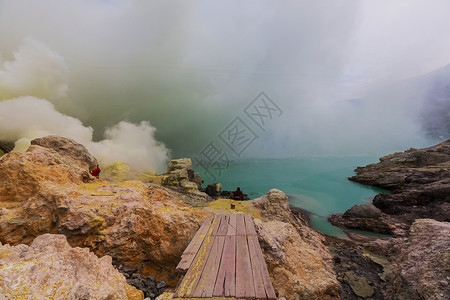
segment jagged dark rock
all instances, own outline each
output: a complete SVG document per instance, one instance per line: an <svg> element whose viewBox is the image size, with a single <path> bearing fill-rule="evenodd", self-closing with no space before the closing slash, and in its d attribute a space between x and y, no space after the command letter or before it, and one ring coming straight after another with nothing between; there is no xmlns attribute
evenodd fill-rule
<svg viewBox="0 0 450 300"><path fill-rule="evenodd" d="M218 199L216 198L220 198L222 191L222 184L218 182L216 183L210 184L206 187L205 192L207 194L213 198Z"/></svg>
<svg viewBox="0 0 450 300"><path fill-rule="evenodd" d="M380 193L373 200L373 205L380 210L382 214L375 217L368 217L367 212L353 207L344 214L334 214L329 219L332 224L352 228L357 228L376 232L389 233L398 236L405 236L409 227L418 218L430 218L440 221L450 221L450 139L435 146L423 149L416 149L412 148L402 153L395 153L381 158L379 163L367 165L366 167L359 167L355 170L358 174L348 179L361 183L379 187L390 191L390 193Z"/></svg>
<svg viewBox="0 0 450 300"><path fill-rule="evenodd" d="M168 286L164 280L159 282L156 281L155 276L143 276L137 273L137 269L125 266L119 265L117 268L125 277L129 285L133 286L143 292L145 297L153 300L157 297L163 293Z"/></svg>

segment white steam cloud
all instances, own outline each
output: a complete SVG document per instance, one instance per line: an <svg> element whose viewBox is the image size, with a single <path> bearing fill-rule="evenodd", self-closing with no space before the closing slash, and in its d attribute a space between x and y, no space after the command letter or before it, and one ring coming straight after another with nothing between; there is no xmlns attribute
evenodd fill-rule
<svg viewBox="0 0 450 300"><path fill-rule="evenodd" d="M101 140L105 131L124 120L138 124L148 119L159 131L144 131L165 143L175 156L194 156L217 136L263 90L285 111L281 117L271 122L270 127L244 152L245 156L293 156L307 154L385 154L427 144L418 116L423 102L424 88L389 88L391 84L435 70L450 63L450 17L450 2L446 0L383 0L371 1L349 0L287 0L282 3L270 0L219 0L167 1L117 0L86 1L80 0L0 0L0 50L6 63L0 76L0 96L5 99L30 95L49 100L59 112L78 118L87 126L94 128L94 140ZM27 41L15 52L18 45L31 34L62 56L46 52L37 42L30 52L25 45L34 43ZM122 148L108 145L116 151ZM141 155L136 144L136 156Z"/></svg>
<svg viewBox="0 0 450 300"><path fill-rule="evenodd" d="M37 97L56 101L66 98L68 87L67 83L68 77L68 69L62 57L49 49L46 45L36 39L30 38L26 38L16 51L13 54L14 60L10 61L0 62L3 66L3 70L0 68L0 95L1 99L6 99L24 95L33 95Z"/></svg>
<svg viewBox="0 0 450 300"><path fill-rule="evenodd" d="M104 165L119 161L126 162L134 171L163 170L168 159L169 152L165 145L155 140L155 129L146 120L136 124L123 121L107 129L104 134L105 139L97 142L93 140L93 128L84 126L79 119L63 114L55 109L55 105L68 101L67 95L68 85L67 81L68 70L63 58L51 50L43 43L35 39L27 38L13 55L14 60L3 62L3 70L0 69L0 100L0 129L0 140L16 141L16 147L22 148L34 138L41 137L52 134L71 138L86 146L91 153Z"/></svg>

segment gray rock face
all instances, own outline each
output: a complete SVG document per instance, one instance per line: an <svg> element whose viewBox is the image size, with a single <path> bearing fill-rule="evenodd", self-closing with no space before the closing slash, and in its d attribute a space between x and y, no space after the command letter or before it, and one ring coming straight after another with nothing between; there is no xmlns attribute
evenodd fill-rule
<svg viewBox="0 0 450 300"><path fill-rule="evenodd" d="M390 233L397 236L404 235L409 227L416 219L425 218L431 218L440 221L450 221L450 140L432 147L423 149L411 149L401 153L392 154L381 158L379 163L356 168L357 175L350 178L350 180L379 187L390 190L390 194L384 193L378 194L373 200L373 205L381 211L382 215L375 218L380 213L373 210L369 212L366 207L363 212L360 208L352 208L341 216L337 214L330 216L330 223L377 232ZM367 213L375 213L373 220L369 221Z"/></svg>
<svg viewBox="0 0 450 300"><path fill-rule="evenodd" d="M371 204L363 204L359 205L355 205L344 213L343 217L348 218L356 217L365 218L378 218L382 216L382 213L380 209Z"/></svg>
<svg viewBox="0 0 450 300"><path fill-rule="evenodd" d="M332 224L339 227L343 227L366 230L378 233L390 234L395 228L389 225L390 217L382 213L380 209L371 204L362 204L360 205L355 205L343 214L335 214L331 215L328 219L330 222Z"/></svg>
<svg viewBox="0 0 450 300"><path fill-rule="evenodd" d="M63 156L71 158L81 167L85 169L91 169L95 168L98 162L96 158L90 154L88 150L82 145L71 139L63 137L50 135L42 138L38 138L31 141L31 145L38 145L42 147L49 148L53 149Z"/></svg>
<svg viewBox="0 0 450 300"><path fill-rule="evenodd" d="M206 194L207 194L212 197L217 199L218 198L221 196L222 190L222 184L218 182L216 183L214 183L207 186L205 190Z"/></svg>
<svg viewBox="0 0 450 300"><path fill-rule="evenodd" d="M269 220L276 220L284 222L290 222L292 218L288 201L288 197L281 191L277 189L271 189L267 194L259 198L252 200L253 205L257 208L261 209L261 215L265 218Z"/></svg>
<svg viewBox="0 0 450 300"><path fill-rule="evenodd" d="M450 223L446 222L440 222L429 219L421 219L414 222L410 229L410 237L399 242L396 248L398 252L390 257L392 264L386 275L387 288L386 295L386 299L423 299L440 300L449 299L450 291L450 286L449 282L450 276Z"/></svg>

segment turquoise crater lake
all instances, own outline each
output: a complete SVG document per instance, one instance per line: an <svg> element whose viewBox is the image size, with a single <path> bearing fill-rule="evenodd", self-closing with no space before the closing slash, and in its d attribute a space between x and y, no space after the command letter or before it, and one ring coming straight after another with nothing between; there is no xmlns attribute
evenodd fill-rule
<svg viewBox="0 0 450 300"><path fill-rule="evenodd" d="M290 205L299 208L309 211L313 228L323 233L344 238L345 234L340 229L330 224L326 218L331 214L344 212L355 204L361 204L370 202L372 198L383 190L349 181L347 178L354 175L354 169L358 166L364 166L378 161L378 157L358 156L329 157L308 157L289 159L251 159L235 161L222 175L217 177L215 181L221 182L224 190L235 190L238 186L252 199L259 197L267 193L270 189L275 188L282 190L289 198ZM206 174L198 167L194 169L199 171L205 182L203 186L213 183L213 179Z"/></svg>

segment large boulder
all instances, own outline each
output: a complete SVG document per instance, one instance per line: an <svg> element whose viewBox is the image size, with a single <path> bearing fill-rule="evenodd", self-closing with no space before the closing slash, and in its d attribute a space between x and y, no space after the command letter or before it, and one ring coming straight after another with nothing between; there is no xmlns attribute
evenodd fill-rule
<svg viewBox="0 0 450 300"><path fill-rule="evenodd" d="M381 212L381 210L376 207L372 204L362 204L360 205L355 205L348 210L343 214L342 213L332 214L328 219L330 223L336 226L340 227L366 230L378 233L389 234L393 234L394 231L399 231L397 227L392 225L391 217Z"/></svg>
<svg viewBox="0 0 450 300"><path fill-rule="evenodd" d="M22 244L16 246L0 245L0 287L1 295L7 299L114 299L132 299L141 300L145 297L142 292L127 284L125 277L112 266L112 260L110 256L97 257L86 248L73 248L68 244L64 235L45 234L36 238L29 246Z"/></svg>
<svg viewBox="0 0 450 300"><path fill-rule="evenodd" d="M410 236L406 239L398 239L395 246L386 251L392 251L390 259L392 264L387 272L385 277L387 285L386 294L386 299L406 299L417 300L421 299L440 300L448 299L450 292L449 276L450 256L450 223L446 222L440 222L430 219L421 219L414 222L410 229Z"/></svg>
<svg viewBox="0 0 450 300"><path fill-rule="evenodd" d="M53 184L57 184L61 185L68 184L76 184L83 183L86 177L89 178L88 170L80 168L78 164L71 164L71 160L52 149L34 145L32 145L26 152L22 153L14 151L7 153L0 161L0 202L26 202L30 198L35 196L44 189L46 185Z"/></svg>
<svg viewBox="0 0 450 300"><path fill-rule="evenodd" d="M209 195L211 197L216 199L220 198L220 197L222 193L222 184L218 182L210 184L205 188L205 193Z"/></svg>
<svg viewBox="0 0 450 300"><path fill-rule="evenodd" d="M274 287L278 290L279 294L287 299L339 299L340 286L332 267L332 259L325 246L323 237L295 217L289 207L288 198L281 190L271 189L267 194L261 197L247 202L253 206L261 217L261 220L255 219L255 225L272 280Z"/></svg>
<svg viewBox="0 0 450 300"><path fill-rule="evenodd" d="M60 154L66 159L72 159L71 163L79 165L82 169L91 169L95 168L98 162L96 158L90 154L86 148L82 145L71 139L63 137L51 135L42 138L38 138L31 141L31 145L37 145L42 147L49 148L54 150Z"/></svg>
<svg viewBox="0 0 450 300"><path fill-rule="evenodd" d="M125 181L131 179L130 176L130 168L126 163L119 161L118 161L103 167L101 174L101 178L105 180L116 182Z"/></svg>
<svg viewBox="0 0 450 300"><path fill-rule="evenodd" d="M304 299L320 300L324 299L339 299L339 295L340 285L336 278L335 274L330 265L323 259L321 254L310 244L308 240L303 238L292 224L274 220L265 222L255 219L255 225L272 281L274 288L278 290L279 294L287 299L297 300Z"/></svg>
<svg viewBox="0 0 450 300"><path fill-rule="evenodd" d="M267 194L262 196L251 201L255 207L259 209L264 219L271 220L277 220L285 222L292 222L292 216L289 205L288 201L288 197L281 191L277 189L271 189Z"/></svg>

